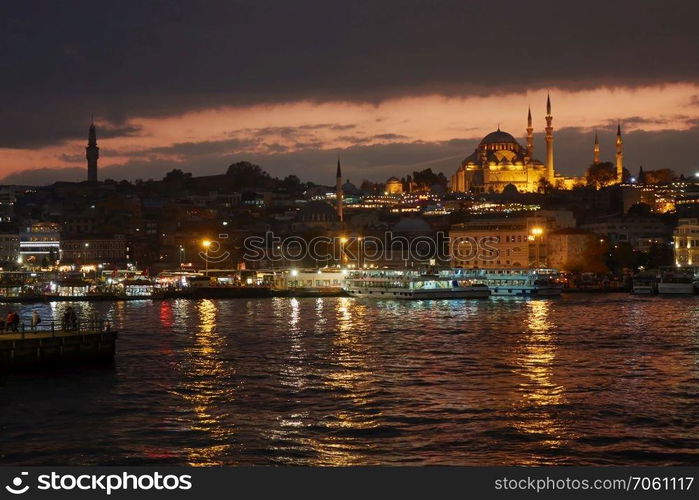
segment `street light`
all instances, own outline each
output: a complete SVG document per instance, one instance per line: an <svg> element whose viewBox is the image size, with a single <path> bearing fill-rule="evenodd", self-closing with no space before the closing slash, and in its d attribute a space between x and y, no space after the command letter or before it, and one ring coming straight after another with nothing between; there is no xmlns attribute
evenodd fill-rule
<svg viewBox="0 0 699 500"><path fill-rule="evenodd" d="M358 252L357 265L358 269L362 269L362 250L363 242L362 244L363 239L360 235L357 239L358 241Z"/></svg>
<svg viewBox="0 0 699 500"><path fill-rule="evenodd" d="M530 232L531 232L531 238L535 243L535 266L537 269L540 265L540 242L539 237L543 236L544 230L540 227L533 227Z"/></svg>
<svg viewBox="0 0 699 500"><path fill-rule="evenodd" d="M340 258L340 268L342 265L344 259L345 261L345 257L344 246L348 241L348 238L344 236L340 238L341 247Z"/></svg>
<svg viewBox="0 0 699 500"><path fill-rule="evenodd" d="M208 252L209 248L211 245L211 241L207 240L203 240L202 245L205 249L205 276L209 277L208 276Z"/></svg>

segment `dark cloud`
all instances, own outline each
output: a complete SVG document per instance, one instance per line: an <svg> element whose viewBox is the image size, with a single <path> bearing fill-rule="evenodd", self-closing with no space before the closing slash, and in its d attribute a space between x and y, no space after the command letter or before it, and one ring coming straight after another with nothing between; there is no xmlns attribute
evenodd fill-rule
<svg viewBox="0 0 699 500"><path fill-rule="evenodd" d="M275 176L283 177L293 172L305 180L328 184L334 183L335 163L338 154L342 160L344 175L356 183L364 179L382 181L391 176L404 176L415 170L429 168L451 175L463 159L475 149L478 139L454 139L437 143L420 141L371 144L357 144L344 149L327 150L316 144L310 144L308 148L292 151L283 146L268 145L267 154L252 153L248 143L235 140L213 141L206 143L185 143L141 152L125 165L100 168L100 178L129 179L162 178L167 171L177 168L200 175L222 174L230 163L243 160L255 162ZM699 123L685 131L669 130L654 132L638 131L623 133L625 166L634 174L642 164L646 169L671 168L680 173L691 174L699 170ZM563 128L555 133L555 158L556 170L565 175L582 175L592 161L593 131L581 128ZM1 181L7 184L46 184L59 180L84 180L85 168L24 170L10 175ZM614 161L616 125L597 129L600 142L602 161ZM535 134L535 157L543 158L545 149L543 134ZM162 155L184 158L178 161L161 159ZM691 159L687 161L688 150Z"/></svg>
<svg viewBox="0 0 699 500"><path fill-rule="evenodd" d="M696 28L699 4L682 0L658 2L619 1L543 2L460 0L357 0L349 2L262 0L208 0L204 7L200 2L175 0L100 2L96 0L65 2L33 1L3 2L0 11L0 147L29 147L82 136L90 111L118 126L133 115L168 115L204 107L308 99L376 102L387 97L434 92L446 94L485 94L545 87L580 88L698 80L699 34Z"/></svg>

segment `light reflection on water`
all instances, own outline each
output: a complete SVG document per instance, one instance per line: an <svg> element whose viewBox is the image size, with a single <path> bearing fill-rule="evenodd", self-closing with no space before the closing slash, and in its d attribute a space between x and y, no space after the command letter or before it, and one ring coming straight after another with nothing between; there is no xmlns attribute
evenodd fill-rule
<svg viewBox="0 0 699 500"><path fill-rule="evenodd" d="M571 295L555 299L523 300L511 298L473 301L364 301L352 298L147 301L73 304L85 319L96 309L121 330L116 367L36 375L13 375L0 378L1 416L0 459L4 464L309 464L332 465L391 464L699 464L699 300L692 298L635 297L620 295ZM44 318L62 315L65 302L23 308L25 318L36 307ZM103 432L80 433L84 427Z"/></svg>

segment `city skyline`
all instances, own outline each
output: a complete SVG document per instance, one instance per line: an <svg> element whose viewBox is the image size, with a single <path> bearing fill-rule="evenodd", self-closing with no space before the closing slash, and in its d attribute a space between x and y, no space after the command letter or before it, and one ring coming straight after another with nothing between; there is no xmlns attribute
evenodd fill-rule
<svg viewBox="0 0 699 500"><path fill-rule="evenodd" d="M620 119L624 130L625 164L629 170L669 168L686 175L699 171L699 83L693 61L699 45L693 30L681 28L693 17L697 7L685 3L639 10L626 1L584 12L571 6L532 12L512 1L491 7L448 2L433 10L423 3L345 6L345 13L310 2L293 9L270 1L254 6L215 4L204 14L185 3L153 3L146 8L150 17L128 2L93 26L88 13L47 6L36 14L22 5L5 8L4 46L25 49L8 53L4 63L10 70L0 86L6 104L0 110L0 183L35 184L84 179L85 133L94 112L100 143L100 178L159 178L174 167L200 175L220 173L230 164L244 159L261 165L274 176L296 174L316 183L332 184L332 165L339 152L347 179L380 181L429 167L449 175L486 134L499 127L521 141L525 136L526 108L532 107L535 149L542 152L546 93L550 91L555 103L556 167L563 175L582 175L591 162L594 131L599 133L602 161L613 161L615 126ZM236 23L236 32L228 31L226 20L244 18L266 29L258 33ZM665 24L654 22L659 14L673 19ZM154 22L133 23L142 16ZM60 19L69 29L57 30ZM123 36L127 24L133 36Z"/></svg>

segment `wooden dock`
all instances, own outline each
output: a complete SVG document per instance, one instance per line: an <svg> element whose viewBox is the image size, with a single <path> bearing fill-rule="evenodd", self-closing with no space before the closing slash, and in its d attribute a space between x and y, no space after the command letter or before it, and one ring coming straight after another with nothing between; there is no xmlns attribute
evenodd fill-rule
<svg viewBox="0 0 699 500"><path fill-rule="evenodd" d="M0 372L7 372L31 369L41 369L61 366L66 367L82 364L93 364L113 361L116 349L117 332L112 330L106 330L100 325L91 325L85 328L77 328L69 330L57 329L52 322L49 328L45 327L31 331L27 330L21 331L0 332Z"/></svg>

